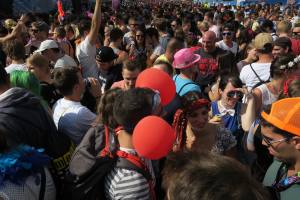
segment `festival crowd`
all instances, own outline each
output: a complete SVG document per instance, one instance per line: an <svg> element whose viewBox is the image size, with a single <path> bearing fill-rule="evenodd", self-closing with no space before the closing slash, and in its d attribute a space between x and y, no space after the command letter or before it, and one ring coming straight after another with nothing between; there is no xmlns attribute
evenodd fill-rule
<svg viewBox="0 0 300 200"><path fill-rule="evenodd" d="M109 199L113 200L156 199L181 200L295 200L300 198L300 117L300 11L293 6L270 5L228 6L220 4L213 6L178 1L170 2L123 1L116 7L98 0L91 8L78 16L69 11L64 11L62 3L58 0L58 10L48 14L30 13L1 20L0 31L0 200L52 200L56 199L81 200Z"/></svg>

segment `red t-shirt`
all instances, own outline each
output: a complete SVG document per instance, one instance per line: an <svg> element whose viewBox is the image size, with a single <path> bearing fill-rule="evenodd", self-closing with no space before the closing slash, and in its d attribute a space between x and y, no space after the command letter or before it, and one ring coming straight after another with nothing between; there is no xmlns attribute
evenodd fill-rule
<svg viewBox="0 0 300 200"><path fill-rule="evenodd" d="M116 88L125 89L125 84L124 80L120 80L122 81L114 82L111 87L112 88Z"/></svg>
<svg viewBox="0 0 300 200"><path fill-rule="evenodd" d="M290 38L292 45L292 50L293 54L298 55L300 54L300 40L298 39Z"/></svg>

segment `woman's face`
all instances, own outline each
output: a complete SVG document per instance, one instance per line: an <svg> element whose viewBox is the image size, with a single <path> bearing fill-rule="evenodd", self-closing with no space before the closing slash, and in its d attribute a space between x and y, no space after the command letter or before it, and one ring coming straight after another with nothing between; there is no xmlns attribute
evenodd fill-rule
<svg viewBox="0 0 300 200"><path fill-rule="evenodd" d="M199 129L204 127L207 124L208 120L208 112L209 112L207 107L202 107L192 112L187 115L187 118L193 129L194 128Z"/></svg>
<svg viewBox="0 0 300 200"><path fill-rule="evenodd" d="M255 48L254 48L248 51L248 56L251 60L255 60L254 61L258 59L257 56L257 52Z"/></svg>

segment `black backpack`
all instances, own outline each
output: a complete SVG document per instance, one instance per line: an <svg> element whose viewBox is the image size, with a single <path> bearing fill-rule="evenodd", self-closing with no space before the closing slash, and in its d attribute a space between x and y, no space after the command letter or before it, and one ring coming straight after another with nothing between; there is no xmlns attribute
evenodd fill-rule
<svg viewBox="0 0 300 200"><path fill-rule="evenodd" d="M269 82L270 82L270 78L269 76L268 80L264 81L262 80L253 68L251 64L250 63L250 67L251 69L254 73L257 78L258 78L259 82L260 83L255 84L252 88L252 90L260 86L261 85L265 84Z"/></svg>
<svg viewBox="0 0 300 200"><path fill-rule="evenodd" d="M136 171L142 174L149 182L152 178L149 172L142 169L126 158L119 157L116 153L118 148L117 139L114 131L103 125L99 125L94 127L93 127L88 131L79 145L75 150L70 162L69 171L65 177L63 193L63 199L76 200L98 200L106 199L104 189L104 180L107 174L115 167L117 167Z"/></svg>

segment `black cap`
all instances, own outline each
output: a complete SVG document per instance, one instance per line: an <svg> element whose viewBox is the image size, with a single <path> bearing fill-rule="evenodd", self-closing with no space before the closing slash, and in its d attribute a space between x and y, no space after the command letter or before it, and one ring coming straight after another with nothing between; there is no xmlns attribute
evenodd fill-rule
<svg viewBox="0 0 300 200"><path fill-rule="evenodd" d="M292 44L291 40L287 37L281 37L277 38L273 44L275 45L273 46L278 46L283 48L287 48L287 46L290 50L292 45Z"/></svg>
<svg viewBox="0 0 300 200"><path fill-rule="evenodd" d="M96 59L97 60L99 60L101 62L108 62L112 61L117 58L118 58L118 55L114 53L113 49L110 47L104 46L100 48L99 48L97 52Z"/></svg>

